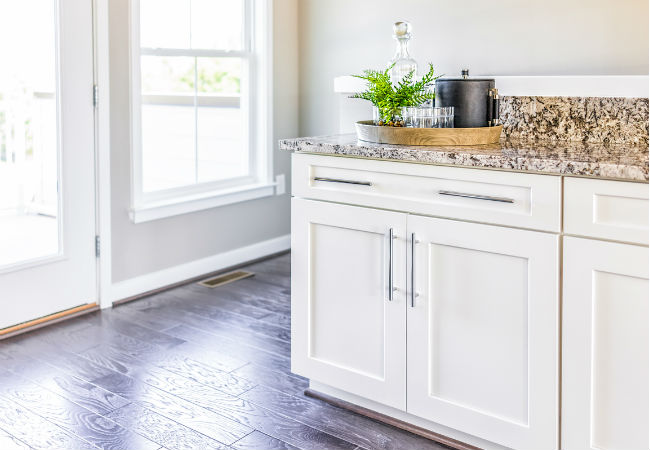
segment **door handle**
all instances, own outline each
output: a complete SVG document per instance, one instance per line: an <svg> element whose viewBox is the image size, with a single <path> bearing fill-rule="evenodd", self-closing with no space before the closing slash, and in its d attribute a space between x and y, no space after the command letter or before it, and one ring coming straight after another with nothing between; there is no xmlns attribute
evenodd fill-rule
<svg viewBox="0 0 650 450"><path fill-rule="evenodd" d="M314 177L313 180L316 181L336 183L340 183L347 184L367 186L372 186L371 182L340 179L331 178L323 177Z"/></svg>
<svg viewBox="0 0 650 450"><path fill-rule="evenodd" d="M516 201L511 198L490 196L475 194L458 192L452 191L441 190L437 192L440 195L459 197L481 200L497 202L506 203L513 203Z"/></svg>
<svg viewBox="0 0 650 450"><path fill-rule="evenodd" d="M415 251L416 243L419 243L414 232L411 235L411 307L415 307L415 299L418 295L416 294L415 277Z"/></svg>
<svg viewBox="0 0 650 450"><path fill-rule="evenodd" d="M394 257L393 255L394 247L393 243L394 237L394 232L393 228L389 228L389 257L388 266L389 264L388 271L388 300L391 301L393 300L394 281L393 276L393 261Z"/></svg>

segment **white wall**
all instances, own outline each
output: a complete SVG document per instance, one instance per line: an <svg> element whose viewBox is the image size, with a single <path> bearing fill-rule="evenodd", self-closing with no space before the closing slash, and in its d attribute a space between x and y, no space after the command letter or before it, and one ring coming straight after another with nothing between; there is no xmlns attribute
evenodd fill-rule
<svg viewBox="0 0 650 450"><path fill-rule="evenodd" d="M128 0L110 0L111 114L111 178L112 278L115 283L152 273L288 234L290 229L289 195L276 196L212 209L139 224L132 223L128 215L130 204L130 168L128 42ZM298 93L297 0L276 0L274 8L274 140L276 147L274 155L275 174L286 174L289 180L290 166L289 154L277 150L277 139L298 136Z"/></svg>
<svg viewBox="0 0 650 450"><path fill-rule="evenodd" d="M300 135L333 134L338 130L338 100L332 89L333 77L358 73L367 68L383 68L393 55L392 23L398 20L409 20L413 26L412 55L423 68L427 62L432 62L439 73L456 77L462 68L468 68L473 75L648 75L648 0L432 0L347 0L299 0L300 66Z"/></svg>

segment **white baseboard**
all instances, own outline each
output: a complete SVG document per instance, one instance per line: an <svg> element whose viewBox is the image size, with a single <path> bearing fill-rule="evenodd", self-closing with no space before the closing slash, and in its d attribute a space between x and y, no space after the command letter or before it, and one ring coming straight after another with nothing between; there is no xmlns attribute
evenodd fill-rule
<svg viewBox="0 0 650 450"><path fill-rule="evenodd" d="M187 263L115 283L110 287L110 302L102 302L102 308L110 307L112 302L124 299L202 275L220 270L290 249L290 234L279 237Z"/></svg>

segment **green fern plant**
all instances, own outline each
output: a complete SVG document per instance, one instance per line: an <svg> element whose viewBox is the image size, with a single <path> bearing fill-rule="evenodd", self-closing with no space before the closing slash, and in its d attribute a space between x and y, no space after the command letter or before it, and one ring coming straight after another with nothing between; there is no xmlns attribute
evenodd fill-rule
<svg viewBox="0 0 650 450"><path fill-rule="evenodd" d="M403 77L397 85L393 84L390 78L390 72L394 64L383 71L371 70L365 70L362 75L352 75L367 82L367 90L363 92L354 94L350 98L366 99L378 108L381 120L385 124L392 123L394 116L400 115L402 107L411 107L418 106L426 101L435 99L435 93L429 89L440 76L434 76L434 66L429 62L429 71L418 81L414 81L415 72L413 71Z"/></svg>

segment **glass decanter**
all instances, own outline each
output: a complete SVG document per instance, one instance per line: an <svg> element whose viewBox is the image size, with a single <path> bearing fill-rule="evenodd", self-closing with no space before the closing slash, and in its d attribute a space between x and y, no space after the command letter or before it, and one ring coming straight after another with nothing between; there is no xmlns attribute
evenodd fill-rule
<svg viewBox="0 0 650 450"><path fill-rule="evenodd" d="M389 66L394 64L390 74L392 83L396 85L401 81L403 77L414 71L417 76L417 62L410 56L408 48L410 37L411 39L411 24L408 22L396 22L393 26L393 37L397 42L397 46L395 55L389 63Z"/></svg>

